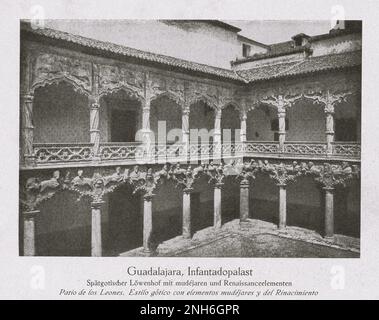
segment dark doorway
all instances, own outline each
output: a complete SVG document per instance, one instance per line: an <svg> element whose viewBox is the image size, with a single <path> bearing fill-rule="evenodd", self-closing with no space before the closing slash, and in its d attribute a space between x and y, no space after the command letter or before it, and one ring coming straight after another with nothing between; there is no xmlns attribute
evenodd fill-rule
<svg viewBox="0 0 379 320"><path fill-rule="evenodd" d="M124 185L109 195L109 212L107 246L108 255L116 255L133 249L142 246L143 230L143 221L141 195L133 194L130 185Z"/></svg>
<svg viewBox="0 0 379 320"><path fill-rule="evenodd" d="M135 142L136 128L137 119L136 112L131 110L112 109L111 114L111 142Z"/></svg>
<svg viewBox="0 0 379 320"><path fill-rule="evenodd" d="M341 119L335 119L335 141L357 141L357 123L356 119L350 118L343 118Z"/></svg>

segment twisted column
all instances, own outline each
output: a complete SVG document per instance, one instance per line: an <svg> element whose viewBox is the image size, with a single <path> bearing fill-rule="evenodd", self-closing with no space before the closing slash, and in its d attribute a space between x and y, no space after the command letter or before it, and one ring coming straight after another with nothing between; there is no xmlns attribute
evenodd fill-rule
<svg viewBox="0 0 379 320"><path fill-rule="evenodd" d="M221 125L222 109L218 109L217 108L215 117L214 134L214 159L221 159L222 146L221 131Z"/></svg>
<svg viewBox="0 0 379 320"><path fill-rule="evenodd" d="M332 104L327 104L325 108L326 120L326 128L325 135L326 133L327 150L327 154L332 154L333 152L333 147L332 143L334 142L334 108Z"/></svg>
<svg viewBox="0 0 379 320"><path fill-rule="evenodd" d="M184 154L186 159L188 159L189 155L190 131L189 133L189 117L190 109L187 107L183 108L182 109L182 140L184 148Z"/></svg>
<svg viewBox="0 0 379 320"><path fill-rule="evenodd" d="M35 163L35 159L33 147L34 136L33 115L33 100L34 96L29 93L21 94L20 100L21 104L21 155L22 155L21 159L25 165L32 165Z"/></svg>
<svg viewBox="0 0 379 320"><path fill-rule="evenodd" d="M100 121L99 116L99 112L100 106L98 98L92 98L90 101L90 141L93 145L93 154L95 159L99 158L100 136L100 132L99 125Z"/></svg>
<svg viewBox="0 0 379 320"><path fill-rule="evenodd" d="M279 150L280 152L284 152L284 148L285 138L286 133L285 122L286 112L284 108L280 108L279 110L278 108L278 125L279 143Z"/></svg>

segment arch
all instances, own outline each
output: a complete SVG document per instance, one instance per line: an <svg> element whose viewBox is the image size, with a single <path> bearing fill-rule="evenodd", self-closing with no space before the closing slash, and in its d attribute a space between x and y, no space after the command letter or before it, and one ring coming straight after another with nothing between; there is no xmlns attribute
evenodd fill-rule
<svg viewBox="0 0 379 320"><path fill-rule="evenodd" d="M169 91L165 91L151 97L150 102L151 103L164 97L168 98L169 99L176 103L176 104L182 108L184 108L185 102L180 96L176 95Z"/></svg>
<svg viewBox="0 0 379 320"><path fill-rule="evenodd" d="M157 244L180 235L182 234L182 221L183 213L182 189L176 186L174 180L167 180L162 184L155 190L155 196L152 203L153 207L153 242Z"/></svg>
<svg viewBox="0 0 379 320"><path fill-rule="evenodd" d="M34 139L34 143L86 143L90 141L90 132L89 134L90 121L88 96L84 95L81 91L75 90L75 86L70 82L64 81L59 81L36 89L34 94L33 109Z"/></svg>
<svg viewBox="0 0 379 320"><path fill-rule="evenodd" d="M100 98L112 95L117 93L121 91L125 92L129 97L137 100L144 104L145 100L145 97L134 88L123 83L121 83L105 89L101 90L100 89L99 96Z"/></svg>
<svg viewBox="0 0 379 320"><path fill-rule="evenodd" d="M271 223L278 224L278 219L279 215L278 211L279 205L279 193L278 188L274 180L267 173L263 172L258 172L255 178L251 184L249 190L249 214L250 218L255 219L266 221Z"/></svg>
<svg viewBox="0 0 379 320"><path fill-rule="evenodd" d="M239 132L241 123L240 120L239 110L235 108L234 104L227 104L222 110L221 122L222 138L222 143L234 143L240 140Z"/></svg>
<svg viewBox="0 0 379 320"><path fill-rule="evenodd" d="M218 111L218 107L217 103L205 95L198 95L198 96L191 98L187 101L187 105L190 107L200 102L204 103L205 104L209 107L216 111L217 109Z"/></svg>
<svg viewBox="0 0 379 320"><path fill-rule="evenodd" d="M101 141L106 142L136 142L136 133L142 126L142 108L143 104L139 98L135 95L131 94L129 90L122 86L118 88L108 92L100 97L100 121L99 125Z"/></svg>
<svg viewBox="0 0 379 320"><path fill-rule="evenodd" d="M205 102L200 100L190 105L189 123L190 133L190 139L191 143L199 143L199 139L202 144L213 144L213 133L215 121L215 110L209 105ZM202 138L195 136L196 131L197 129ZM206 133L210 134L207 137L201 133Z"/></svg>
<svg viewBox="0 0 379 320"><path fill-rule="evenodd" d="M52 200L41 203L40 208L40 212L36 218L36 255L41 256L90 256L91 248L91 215L90 198L84 198L80 201L77 201L77 194L67 189L57 193ZM106 215L105 211L102 215Z"/></svg>
<svg viewBox="0 0 379 320"><path fill-rule="evenodd" d="M31 88L31 93L35 93L36 89L45 87L51 85L57 85L63 82L64 82L71 85L75 91L77 91L87 96L87 98L90 94L91 93L87 90L74 79L72 79L69 75L63 74L57 76L53 78L46 78L35 83L33 85Z"/></svg>
<svg viewBox="0 0 379 320"><path fill-rule="evenodd" d="M274 121L278 118L277 113L277 109L269 106L265 104L258 104L255 108L250 110L247 114L246 127L246 137L247 141L275 141L275 131L273 130L272 123Z"/></svg>
<svg viewBox="0 0 379 320"><path fill-rule="evenodd" d="M104 232L105 236L104 246L105 252L109 255L113 256L142 246L143 232L143 212L142 195L139 193L133 193L133 187L128 183L122 183L111 193L107 195L108 205L107 204L108 216L107 227Z"/></svg>
<svg viewBox="0 0 379 320"><path fill-rule="evenodd" d="M182 111L181 106L167 95L160 95L160 96L151 101L150 110L150 128L154 133L157 142L163 143L166 142L170 144L177 142L182 141ZM159 121L165 121L165 125L164 128L159 128L158 130ZM164 132L161 131L164 129Z"/></svg>
<svg viewBox="0 0 379 320"><path fill-rule="evenodd" d="M345 101L337 102L334 108L334 121L335 141L356 142L361 140L361 99L360 95L356 92L348 96Z"/></svg>
<svg viewBox="0 0 379 320"><path fill-rule="evenodd" d="M315 101L305 97L298 100L286 110L286 141L297 141L318 142L325 141L326 137L325 132L326 128L324 106L319 103L315 103Z"/></svg>
<svg viewBox="0 0 379 320"><path fill-rule="evenodd" d="M295 179L297 180L287 185L287 226L295 226L315 231L321 234L323 231L324 207L324 198L323 191L319 184L315 181L314 177L307 175L303 175Z"/></svg>

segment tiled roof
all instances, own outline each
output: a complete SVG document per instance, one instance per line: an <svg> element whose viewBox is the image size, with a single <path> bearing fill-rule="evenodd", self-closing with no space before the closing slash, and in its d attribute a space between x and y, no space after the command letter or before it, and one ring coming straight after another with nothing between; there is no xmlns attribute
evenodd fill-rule
<svg viewBox="0 0 379 320"><path fill-rule="evenodd" d="M153 53L107 42L84 37L48 28L43 28L33 29L27 24L22 24L21 29L25 32L35 35L57 40L90 48L116 54L123 56L130 57L146 61L170 66L191 71L205 73L207 74L232 80L237 80L242 81L242 79L232 70L215 67L204 64L194 62L165 55Z"/></svg>
<svg viewBox="0 0 379 320"><path fill-rule="evenodd" d="M353 52L349 52L338 54L329 55L313 57L309 57L303 60L294 62L290 62L264 66L250 69L237 71L238 74L248 82L253 82L278 78L289 77L289 76L300 75L323 71L347 68L361 65L361 51L355 51Z"/></svg>
<svg viewBox="0 0 379 320"><path fill-rule="evenodd" d="M32 29L29 24L22 23L21 29L25 34L60 41L69 44L113 54L133 58L145 62L149 62L189 71L202 73L208 75L241 82L246 83L278 78L321 71L338 69L361 65L361 51L316 57L310 57L300 61L283 63L259 67L246 70L237 71L214 67L207 65L176 58L169 56L148 52L132 48L111 43L88 38L48 28ZM277 47L278 51L285 48L288 50L289 45L282 43L282 48Z"/></svg>

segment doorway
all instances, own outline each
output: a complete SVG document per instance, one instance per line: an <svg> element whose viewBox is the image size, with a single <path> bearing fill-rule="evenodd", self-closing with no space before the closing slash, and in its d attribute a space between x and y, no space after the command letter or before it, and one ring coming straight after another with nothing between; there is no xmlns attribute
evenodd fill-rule
<svg viewBox="0 0 379 320"><path fill-rule="evenodd" d="M111 142L135 142L136 130L137 120L137 116L136 111L132 110L117 109L115 108L111 110Z"/></svg>

